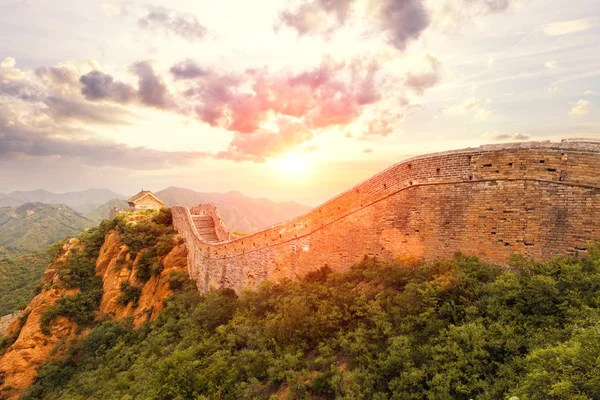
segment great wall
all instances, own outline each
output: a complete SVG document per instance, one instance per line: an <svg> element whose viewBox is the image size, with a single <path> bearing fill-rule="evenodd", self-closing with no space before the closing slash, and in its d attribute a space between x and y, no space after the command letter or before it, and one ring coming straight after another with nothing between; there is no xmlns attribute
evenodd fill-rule
<svg viewBox="0 0 600 400"><path fill-rule="evenodd" d="M174 226L188 243L188 270L202 292L215 288L231 288L237 291L254 286L265 280L278 281L288 278L293 280L325 265L336 271L343 271L366 256L386 260L405 258L424 260L451 256L458 251L504 266L515 252L538 260L553 255L587 251L589 242L600 242L600 141L573 139L560 142L529 142L483 146L420 156L400 162L301 216L245 237L233 238L225 229L214 205L202 205L191 210L182 206L172 207Z"/></svg>

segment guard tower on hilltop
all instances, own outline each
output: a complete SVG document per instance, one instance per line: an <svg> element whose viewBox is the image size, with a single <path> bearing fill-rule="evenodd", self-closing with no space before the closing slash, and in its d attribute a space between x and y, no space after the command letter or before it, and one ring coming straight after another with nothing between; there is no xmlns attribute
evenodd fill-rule
<svg viewBox="0 0 600 400"><path fill-rule="evenodd" d="M122 209L118 207L112 207L110 211L110 218L113 218L117 215L124 212L129 211L152 210L159 209L167 206L160 198L150 191L146 191L142 189L141 191L127 200L128 205L128 209Z"/></svg>
<svg viewBox="0 0 600 400"><path fill-rule="evenodd" d="M159 209L166 206L164 202L160 199L153 193L150 191L146 191L142 189L141 191L127 200L129 207L129 211L135 211L155 209Z"/></svg>

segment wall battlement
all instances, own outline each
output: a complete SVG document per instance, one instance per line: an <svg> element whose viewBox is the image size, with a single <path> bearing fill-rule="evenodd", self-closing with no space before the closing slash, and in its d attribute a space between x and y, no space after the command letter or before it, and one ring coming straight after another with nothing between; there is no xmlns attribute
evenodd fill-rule
<svg viewBox="0 0 600 400"><path fill-rule="evenodd" d="M266 280L296 279L326 264L335 271L343 271L366 256L385 260L408 257L426 260L451 256L458 251L498 264L505 264L515 252L538 260L552 255L587 251L588 241L600 241L600 224L595 223L600 215L600 142L586 139L571 140L559 142L531 142L491 145L420 156L398 163L330 200L306 214L242 238L228 239L219 231L219 242L209 243L198 233L189 210L181 205L172 208L175 227L188 243L188 262L190 273L201 291L224 287L238 291ZM219 218L214 226L223 227Z"/></svg>

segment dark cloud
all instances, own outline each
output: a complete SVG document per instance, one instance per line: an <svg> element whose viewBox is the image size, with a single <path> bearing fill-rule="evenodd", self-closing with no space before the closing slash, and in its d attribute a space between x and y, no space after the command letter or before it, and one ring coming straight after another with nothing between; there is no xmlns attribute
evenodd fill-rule
<svg viewBox="0 0 600 400"><path fill-rule="evenodd" d="M410 72L406 75L405 85L416 93L419 94L423 94L425 90L435 86L440 79L441 71L441 64L435 57L428 55L425 59L428 65L428 71L416 73Z"/></svg>
<svg viewBox="0 0 600 400"><path fill-rule="evenodd" d="M30 128L8 123L0 114L0 158L4 161L32 157L65 158L80 160L84 165L99 166L108 166L139 170L158 169L189 164L197 159L210 156L206 153L196 152L167 152L154 150L141 147L131 147L126 145L97 140L83 140L71 137L51 135Z"/></svg>
<svg viewBox="0 0 600 400"><path fill-rule="evenodd" d="M148 106L159 108L169 108L173 105L173 101L166 85L163 81L154 71L149 61L141 61L133 64L131 69L138 75L138 97L141 103Z"/></svg>
<svg viewBox="0 0 600 400"><path fill-rule="evenodd" d="M384 31L388 32L390 41L397 49L404 50L410 41L418 39L421 33L426 29L429 24L429 18L423 4L422 0L386 0L381 10L380 19L381 25Z"/></svg>
<svg viewBox="0 0 600 400"><path fill-rule="evenodd" d="M190 60L185 60L171 67L170 71L176 79L191 79L210 74L209 71L198 66L194 61Z"/></svg>
<svg viewBox="0 0 600 400"><path fill-rule="evenodd" d="M0 97L4 96L13 98L28 102L37 102L42 101L45 97L45 92L35 85L23 80L6 80L0 79Z"/></svg>
<svg viewBox="0 0 600 400"><path fill-rule="evenodd" d="M103 104L95 104L74 99L70 99L62 97L50 96L44 99L45 108L44 112L56 122L60 123L68 121L75 121L99 124L127 124L125 117L129 114L121 108Z"/></svg>
<svg viewBox="0 0 600 400"><path fill-rule="evenodd" d="M138 24L141 28L154 31L161 31L170 34L174 34L190 41L201 39L205 36L207 31L205 27L200 24L196 16L192 14L177 12L179 11L163 8L151 8L143 18L139 19Z"/></svg>
<svg viewBox="0 0 600 400"><path fill-rule="evenodd" d="M354 4L360 1L366 3L365 8L378 11L369 14L369 19L377 31L386 33L391 44L400 50L404 50L409 42L417 39L429 24L429 17L423 5L423 0L314 0L310 2L302 3L298 8L284 10L280 15L280 24L285 25L297 31L299 35L314 34L328 34L345 25L349 19Z"/></svg>
<svg viewBox="0 0 600 400"><path fill-rule="evenodd" d="M119 81L114 81L113 77L100 71L95 70L90 72L87 74L80 77L79 81L83 86L81 92L87 100L93 101L98 100L111 100L120 103L127 103L135 98L136 90L131 86Z"/></svg>

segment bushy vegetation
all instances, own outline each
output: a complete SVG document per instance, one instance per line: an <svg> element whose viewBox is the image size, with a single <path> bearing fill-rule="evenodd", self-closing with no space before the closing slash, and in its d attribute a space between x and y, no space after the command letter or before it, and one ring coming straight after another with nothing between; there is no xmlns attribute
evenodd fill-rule
<svg viewBox="0 0 600 400"><path fill-rule="evenodd" d="M129 248L133 260L140 251L141 255L138 265L137 278L145 283L151 276L159 274L164 269L159 259L171 251L174 245L173 239L175 231L172 226L172 218L170 210L165 208L158 212L150 211L145 214L141 213L137 215L138 219L134 224L127 221L128 215L121 215L111 220L103 220L98 227L92 228L82 233L79 237L81 244L80 248L74 250L66 265L59 270L60 281L68 289L79 289L78 293L61 297L56 303L44 311L41 320L42 333L49 334L51 322L60 316L66 317L77 323L79 329L93 324L95 318L94 311L98 309L103 293L101 277L96 276L95 264L106 235L112 229L117 229L121 239ZM132 301L136 306L142 291L141 287L127 284L121 285L121 295L118 300L120 304L125 305Z"/></svg>
<svg viewBox="0 0 600 400"><path fill-rule="evenodd" d="M51 246L48 251L39 251L32 253L26 253L11 251L6 251L0 255L0 316L9 314L15 311L24 309L34 295L36 287L42 279L44 271L51 262L56 252L54 246Z"/></svg>
<svg viewBox="0 0 600 400"><path fill-rule="evenodd" d="M56 303L45 310L41 317L41 329L44 334L50 334L49 326L58 316L64 316L76 322L79 328L91 325L94 320L94 312L98 307L102 298L103 288L102 279L96 275L95 263L107 232L116 226L116 220L104 220L98 227L92 228L82 233L79 237L81 248L73 249L73 254L68 258L68 263L59 270L60 279L67 289L79 288L79 292L74 295L66 295L58 299Z"/></svg>
<svg viewBox="0 0 600 400"><path fill-rule="evenodd" d="M137 278L143 282L147 282L152 276L159 275L164 268L159 259L170 252L174 246L174 239L175 231L172 225L172 217L170 209L164 208L155 213L150 213L152 216L149 220L145 220L141 223L128 223L125 215L118 216L116 220L119 233L122 240L129 248L131 260L135 259L138 253L142 252L138 263Z"/></svg>
<svg viewBox="0 0 600 400"><path fill-rule="evenodd" d="M127 281L121 283L120 288L121 294L117 300L120 305L125 306L132 302L135 308L138 306L138 302L141 296L142 290L141 286L132 285Z"/></svg>
<svg viewBox="0 0 600 400"><path fill-rule="evenodd" d="M516 258L509 271L463 256L416 267L385 265L367 259L344 274L334 274L325 268L298 282L288 282L278 285L267 284L238 298L230 289L200 296L189 281L167 301L167 306L155 321L135 331L125 324L105 323L95 328L85 343L64 359L44 368L24 398L33 399L264 399L286 394L288 398L401 399L504 399L516 396L520 399L600 399L600 327L599 318L600 257L597 251L584 258L556 258L539 264Z"/></svg>

